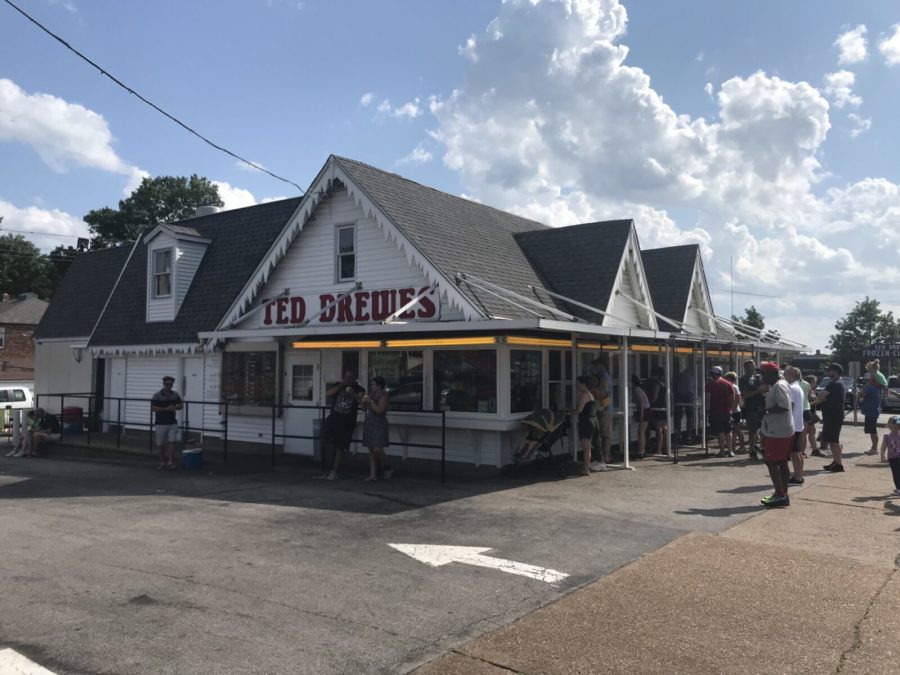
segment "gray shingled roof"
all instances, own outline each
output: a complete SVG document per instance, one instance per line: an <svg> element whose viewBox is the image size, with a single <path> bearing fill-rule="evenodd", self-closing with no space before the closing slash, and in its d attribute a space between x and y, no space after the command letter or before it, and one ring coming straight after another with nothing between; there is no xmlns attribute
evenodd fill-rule
<svg viewBox="0 0 900 675"><path fill-rule="evenodd" d="M77 254L59 284L52 299L35 333L35 339L45 339L89 336L110 294L130 251L130 245L114 248Z"/></svg>
<svg viewBox="0 0 900 675"><path fill-rule="evenodd" d="M632 220L612 220L518 234L516 239L530 261L544 279L552 280L552 286L544 286L553 291L601 310L606 310L632 226ZM574 315L594 323L602 321L602 316L579 307L566 305L567 310Z"/></svg>
<svg viewBox="0 0 900 675"><path fill-rule="evenodd" d="M46 301L39 299L35 294L27 293L11 299L0 301L0 324L33 325L38 324L48 305Z"/></svg>
<svg viewBox="0 0 900 675"><path fill-rule="evenodd" d="M458 272L472 274L509 290L528 295L527 284L545 285L515 240L516 234L539 231L553 233L554 229L542 224L425 186L405 178L347 158L334 158L353 180L433 265L452 281ZM522 310L489 294L462 283L458 287L484 314L512 318L533 318L534 314ZM547 318L552 316L548 311L535 310Z"/></svg>
<svg viewBox="0 0 900 675"><path fill-rule="evenodd" d="M690 244L642 251L642 258L652 298L654 309L661 314L680 321L684 318L688 303L695 264L699 249L698 245ZM660 330L679 331L676 327L660 319Z"/></svg>
<svg viewBox="0 0 900 675"><path fill-rule="evenodd" d="M199 331L213 331L299 204L302 198L292 198L244 208L226 211L181 221L178 226L194 228L200 236L211 240L175 321L146 323L146 279L147 251L144 243L138 246L90 341L91 346L170 343L175 344L196 343Z"/></svg>

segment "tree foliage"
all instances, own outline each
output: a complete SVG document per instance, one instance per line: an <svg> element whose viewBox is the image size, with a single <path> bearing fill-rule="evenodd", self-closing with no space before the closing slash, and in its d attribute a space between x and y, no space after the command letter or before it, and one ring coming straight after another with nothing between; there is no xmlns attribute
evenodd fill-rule
<svg viewBox="0 0 900 675"><path fill-rule="evenodd" d="M867 297L863 301L859 301L849 313L835 323L836 332L830 337L829 346L836 361L842 363L864 360L863 349L872 343L883 342L900 342L900 318L895 318L892 312L881 312L879 300Z"/></svg>
<svg viewBox="0 0 900 675"><path fill-rule="evenodd" d="M32 292L42 299L48 300L52 295L58 277L47 256L42 255L37 247L20 235L12 234L0 235L0 293L8 293L13 297L25 293Z"/></svg>
<svg viewBox="0 0 900 675"><path fill-rule="evenodd" d="M107 207L92 210L83 217L88 224L92 234L90 246L92 250L133 243L141 233L161 223L172 222L193 217L195 208L202 205L223 206L217 186L207 179L194 174L189 177L164 176L153 178L145 178L129 197L119 201L118 209Z"/></svg>
<svg viewBox="0 0 900 675"><path fill-rule="evenodd" d="M761 330L765 328L765 320L763 315L752 305L745 309L743 316L732 315L731 320L735 322L741 323ZM740 338L745 339L755 340L757 336L755 331L743 330L739 327L735 327L735 331Z"/></svg>

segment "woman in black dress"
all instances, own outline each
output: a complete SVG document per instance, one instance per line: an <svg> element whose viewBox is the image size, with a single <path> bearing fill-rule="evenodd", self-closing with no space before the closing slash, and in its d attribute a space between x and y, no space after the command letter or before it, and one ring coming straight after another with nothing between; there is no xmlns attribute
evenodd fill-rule
<svg viewBox="0 0 900 675"><path fill-rule="evenodd" d="M371 393L362 397L361 403L366 412L362 443L369 448L370 456L370 474L365 481L375 481L382 477L386 479L390 478L393 472L392 468L387 463L387 458L384 448L389 445L389 427L387 417L387 412L389 408L389 397L385 389L385 381L383 377L377 376L370 381Z"/></svg>

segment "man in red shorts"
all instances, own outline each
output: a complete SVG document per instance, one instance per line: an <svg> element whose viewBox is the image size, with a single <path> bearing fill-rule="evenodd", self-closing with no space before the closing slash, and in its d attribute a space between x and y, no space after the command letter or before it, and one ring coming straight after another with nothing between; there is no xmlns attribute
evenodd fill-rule
<svg viewBox="0 0 900 675"><path fill-rule="evenodd" d="M794 422L792 413L790 389L788 383L780 377L778 363L765 362L759 365L764 386L767 390L765 397L765 410L760 431L762 442L763 458L768 468L775 490L774 495L762 499L761 503L767 507L782 507L789 506L788 488L790 473L788 466L794 437Z"/></svg>

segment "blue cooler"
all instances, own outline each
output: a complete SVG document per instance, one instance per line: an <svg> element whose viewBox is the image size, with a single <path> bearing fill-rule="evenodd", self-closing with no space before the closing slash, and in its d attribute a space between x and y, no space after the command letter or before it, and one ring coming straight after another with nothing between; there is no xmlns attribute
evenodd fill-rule
<svg viewBox="0 0 900 675"><path fill-rule="evenodd" d="M183 451L181 456L183 469L200 469L203 463L202 449L197 448L195 449L187 449Z"/></svg>

